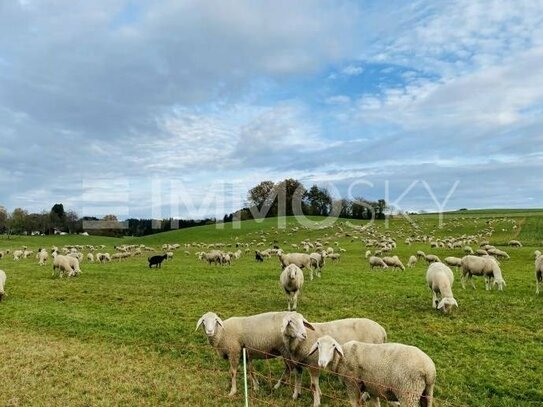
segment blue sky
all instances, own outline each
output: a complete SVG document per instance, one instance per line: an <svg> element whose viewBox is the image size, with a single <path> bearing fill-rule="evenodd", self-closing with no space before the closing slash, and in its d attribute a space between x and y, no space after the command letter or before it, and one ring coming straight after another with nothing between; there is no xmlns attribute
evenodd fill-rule
<svg viewBox="0 0 543 407"><path fill-rule="evenodd" d="M360 195L374 199L386 196L402 210L438 210L433 196L440 204L451 191L444 209L496 207L541 207L543 154L543 1L245 1L46 1L0 1L0 204L10 209L21 207L34 211L48 209L57 201L82 215L157 216L195 217L227 213L243 204L247 190L261 180L291 177L325 186L338 195Z"/></svg>

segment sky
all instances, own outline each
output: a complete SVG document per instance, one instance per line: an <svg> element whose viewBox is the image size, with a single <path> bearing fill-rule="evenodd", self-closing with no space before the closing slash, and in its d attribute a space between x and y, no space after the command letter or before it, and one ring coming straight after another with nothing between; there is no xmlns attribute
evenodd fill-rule
<svg viewBox="0 0 543 407"><path fill-rule="evenodd" d="M308 187L315 183L341 197L385 198L395 210L452 210L462 208L526 208L543 207L543 0L306 1L158 0L154 1L98 0L0 0L0 204L11 210L19 206L30 211L48 210L58 201L81 216L156 217L194 218L231 212L245 204L248 189L264 180L299 179Z"/></svg>

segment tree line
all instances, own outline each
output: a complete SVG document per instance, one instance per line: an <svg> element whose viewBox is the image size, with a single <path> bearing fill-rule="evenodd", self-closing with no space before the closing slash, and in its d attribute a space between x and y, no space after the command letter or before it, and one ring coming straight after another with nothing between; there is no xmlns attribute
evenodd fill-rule
<svg viewBox="0 0 543 407"><path fill-rule="evenodd" d="M269 217L286 216L301 214L308 216L334 216L351 219L384 219L387 205L384 199L373 201L361 197L353 199L334 199L326 188L313 185L308 189L298 180L289 178L279 182L263 181L249 190L245 207L223 217L222 222ZM13 234L44 234L65 233L74 234L86 231L93 235L122 236L143 236L178 229L215 223L219 221L212 217L197 220L189 219L144 219L130 218L119 225L116 215L107 215L101 218L85 216L80 218L76 212L71 210L66 211L62 203L55 203L50 210L32 214L21 208L17 208L10 212L0 205L0 234L9 236ZM88 229L86 222L106 221L98 228ZM113 227L107 227L110 221Z"/></svg>

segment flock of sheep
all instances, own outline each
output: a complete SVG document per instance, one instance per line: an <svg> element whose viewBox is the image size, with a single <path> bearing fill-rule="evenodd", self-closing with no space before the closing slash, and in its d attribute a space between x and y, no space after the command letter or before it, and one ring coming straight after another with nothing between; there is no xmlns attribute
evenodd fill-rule
<svg viewBox="0 0 543 407"><path fill-rule="evenodd" d="M436 368L431 358L417 347L399 343L388 343L386 330L378 323L366 318L350 318L317 323L309 321L297 311L300 294L304 285L304 273L309 273L309 279L320 278L328 260L339 261L344 250L328 233L313 241L306 239L290 246L303 252L287 253L279 247L277 238L268 243L269 233L262 232L252 242L217 243L213 244L185 243L185 255L192 255L191 250L197 248L195 256L209 265L231 266L245 254L253 252L258 263L275 258L280 267L279 284L287 299L287 310L267 312L255 315L222 319L213 312L207 312L197 321L196 330L202 327L210 345L223 357L229 361L231 382L230 395L237 394L237 372L243 349L248 353L248 372L254 389L259 385L251 362L256 359L282 358L285 370L274 387L278 388L292 373L294 377L293 399L297 399L302 391L301 377L303 368L309 371L314 407L319 406L322 393L319 384L320 369L332 371L342 379L351 405L360 406L364 401L378 407L381 400L396 401L402 406L431 406L436 378ZM501 262L511 257L508 253L491 245L488 240L492 234L492 227L476 235L463 235L437 239L430 234L412 233L404 241L405 245L425 244L432 248L463 250L464 257L447 256L442 261L436 254L427 254L419 250L407 259L407 268L413 267L421 260L427 262L426 283L432 294L432 308L448 312L459 305L453 295L454 267L460 274L463 289L468 281L475 288L472 276L484 277L486 290L496 287L501 291L506 285L501 269ZM74 277L81 274L80 264L84 261L103 263L118 261L155 250L144 245L117 245L113 254L106 252L105 246L69 245L62 248L38 249L35 256L41 267L52 257L53 276ZM347 238L365 248L365 256L372 270L381 269L407 270L399 256L392 253L397 247L396 239L372 226L354 228L346 233L341 226L336 226L335 238ZM181 248L181 244L163 244L165 255L148 257L149 266L174 258L174 251ZM12 251L0 249L0 259L11 254L16 262L28 258L35 253L26 247ZM543 255L536 249L535 260L536 294L540 290L543 280ZM0 302L5 294L6 273L0 269ZM508 243L512 247L522 247L520 241L513 240ZM289 235L300 230L292 227ZM230 251L223 250L227 247L235 247Z"/></svg>
<svg viewBox="0 0 543 407"><path fill-rule="evenodd" d="M383 327L376 322L365 318L353 318L317 323L307 321L297 310L299 295L304 284L304 271L308 272L312 280L314 272L320 277L327 258L335 253L332 247L325 248L321 238L314 242L305 240L295 247L303 247L305 252L285 253L276 245L272 248L255 252L255 259L260 262L272 257L277 256L282 270L279 277L280 285L287 297L287 311L268 312L250 316L229 318L223 321L215 312L207 312L197 322L196 329L202 326L210 344L221 356L230 361L231 395L236 393L236 377L241 353L245 348L248 358L248 373L254 388L258 388L258 382L251 361L255 359L282 358L286 368L274 388L281 386L288 374L293 373L295 381L292 399L297 399L301 392L301 371L305 369L309 370L314 407L319 406L322 393L319 384L319 373L322 368L331 371L342 378L351 406L361 406L363 401L379 407L381 400L396 401L402 406L431 406L436 378L436 368L431 358L417 347L396 343L387 343L387 335ZM412 268L421 259L427 263L426 283L432 294L432 307L446 313L459 306L452 292L454 280L453 268L460 272L463 289L468 281L475 288L472 276L484 277L486 290L496 287L501 292L506 285L500 266L500 260L509 259L509 254L491 245L485 238L491 236L492 228L478 235L436 239L429 235L413 234L405 240L405 244L422 243L429 244L430 248L459 249L464 251L464 257L447 256L443 261L435 254L427 254L420 250L410 256L407 265ZM371 268L406 270L398 255L385 255L397 248L395 239L369 227L359 234L340 234L353 240L358 239L368 248L365 254ZM536 287L538 294L543 272L543 257L539 251L535 251ZM507 243L512 247L523 246L517 239ZM477 251L470 247L479 244Z"/></svg>

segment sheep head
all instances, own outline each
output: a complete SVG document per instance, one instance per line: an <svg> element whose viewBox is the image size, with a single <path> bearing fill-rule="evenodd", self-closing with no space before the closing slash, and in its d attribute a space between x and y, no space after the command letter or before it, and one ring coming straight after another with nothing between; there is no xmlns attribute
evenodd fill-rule
<svg viewBox="0 0 543 407"><path fill-rule="evenodd" d="M319 338L312 347L308 355L315 353L318 349L318 365L322 368L326 368L333 359L336 354L340 357L344 357L344 353L342 347L333 337L326 335Z"/></svg>
<svg viewBox="0 0 543 407"><path fill-rule="evenodd" d="M214 312L208 312L202 316L198 321L196 325L196 331L203 323L205 333L208 337L212 337L216 334L217 326L223 326L223 322Z"/></svg>

